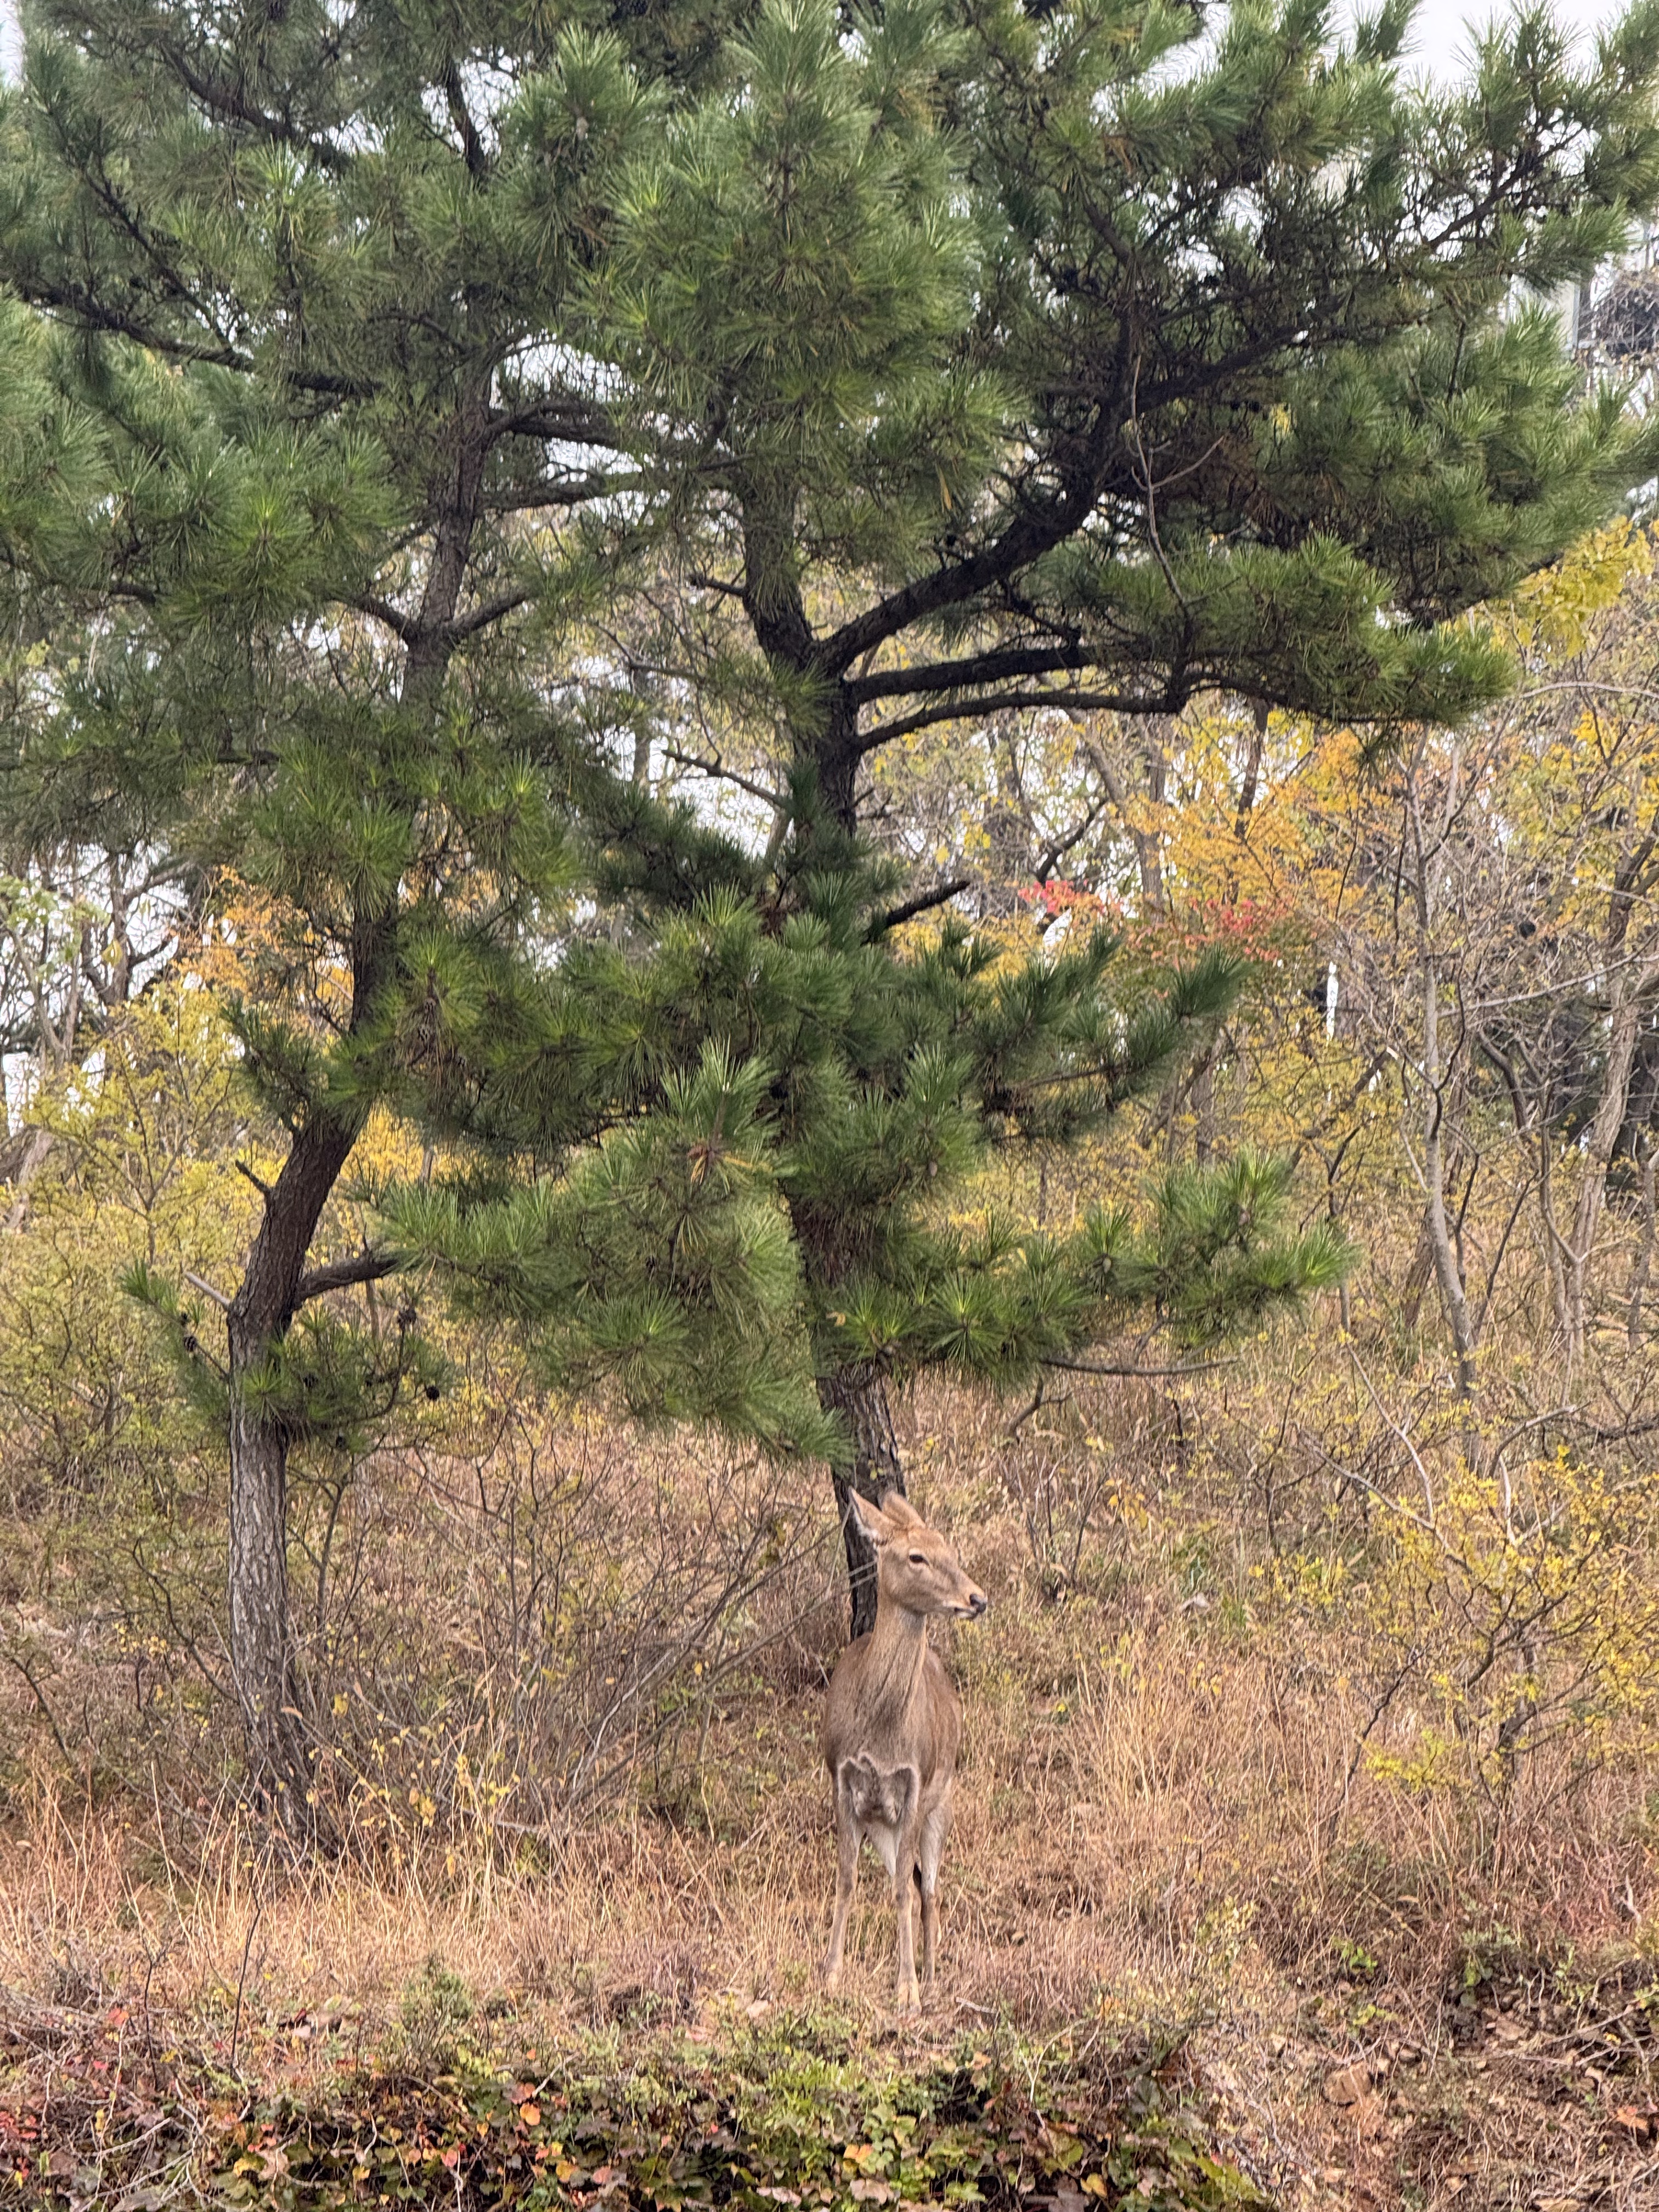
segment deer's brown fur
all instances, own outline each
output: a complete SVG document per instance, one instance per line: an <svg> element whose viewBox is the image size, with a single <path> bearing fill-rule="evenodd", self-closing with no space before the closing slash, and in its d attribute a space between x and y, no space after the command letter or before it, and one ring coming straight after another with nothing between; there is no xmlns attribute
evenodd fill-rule
<svg viewBox="0 0 1659 2212"><path fill-rule="evenodd" d="M931 1614L976 1620L988 1608L986 1595L963 1571L948 1540L927 1526L903 1497L890 1494L878 1509L854 1492L850 1502L877 1549L878 1607L874 1629L849 1645L837 1664L828 1692L823 1748L831 1782L838 1851L837 1899L823 1976L831 1990L838 1984L860 1844L866 1837L875 1844L893 1883L898 1935L896 1998L901 2008L920 2004L914 1945L911 1887L919 1887L921 1901L924 1980L931 1983L935 1971L937 1873L946 1832L962 1725L961 1701L927 1636Z"/></svg>

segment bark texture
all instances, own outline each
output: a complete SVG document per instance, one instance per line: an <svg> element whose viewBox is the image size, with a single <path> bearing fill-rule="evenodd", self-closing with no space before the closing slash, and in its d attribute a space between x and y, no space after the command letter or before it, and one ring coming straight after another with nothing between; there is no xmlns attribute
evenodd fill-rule
<svg viewBox="0 0 1659 2212"><path fill-rule="evenodd" d="M314 1837L320 1832L313 1774L316 1739L304 1711L289 1596L286 1552L287 1430L254 1404L249 1387L289 1329L296 1305L307 1251L322 1210L355 1141L357 1124L320 1115L301 1128L270 1193L243 1279L228 1312L230 1502L228 1587L232 1676L245 1733L251 1778L260 1797L290 1835Z"/></svg>
<svg viewBox="0 0 1659 2212"><path fill-rule="evenodd" d="M838 1370L819 1378L817 1390L823 1409L839 1417L852 1442L853 1457L831 1465L831 1476L846 1547L850 1590L850 1637L855 1639L874 1629L878 1596L875 1551L849 1504L854 1489L876 1504L890 1493L905 1494L905 1485L891 1418L885 1379L877 1369L864 1367Z"/></svg>

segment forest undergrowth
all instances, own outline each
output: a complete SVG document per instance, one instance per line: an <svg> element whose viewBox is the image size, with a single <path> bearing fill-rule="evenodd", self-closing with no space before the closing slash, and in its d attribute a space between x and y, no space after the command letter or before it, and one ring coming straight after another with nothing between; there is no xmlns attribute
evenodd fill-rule
<svg viewBox="0 0 1659 2212"><path fill-rule="evenodd" d="M1338 1397L1291 1332L1176 1401L1149 1384L1094 1383L1018 1422L985 1399L936 1389L905 1408L913 1493L954 1535L994 1601L988 1621L950 1638L969 1725L945 1876L942 1978L919 2027L888 2017L892 1909L867 1866L854 1922L848 2005L826 2013L815 1990L834 1870L816 1729L845 1603L825 1516L690 1442L573 1419L465 1505L458 1462L390 1455L334 1514L356 1589L332 1651L339 1852L295 1868L235 1791L234 1725L185 1641L145 1646L33 1615L53 1669L8 1668L6 1821L0 1844L0 1924L14 2191L57 2157L82 2181L53 2201L140 2203L126 2165L106 2197L84 2193L128 2081L144 2114L168 2109L155 2084L193 2054L205 2133L191 2148L259 2201L312 2203L294 2147L328 2112L373 2110L399 2080L453 2069L459 2038L485 2070L533 2081L581 2051L614 2083L759 2032L836 2050L860 2084L989 2068L1035 2098L1048 2070L1106 2051L1153 2100L1203 2115L1204 2142L1255 2187L1297 2203L1639 2203L1659 2169L1653 2089L1655 1807L1645 1713L1614 1663L1647 1630L1546 1606L1558 1639L1528 1694L1551 1723L1504 1739L1508 1692L1453 1680L1529 1603L1524 1542L1488 1544L1484 1580L1377 1537L1374 1491L1328 1462L1387 1436L1357 1369ZM543 1600L530 1474L562 1498L558 1635L514 1656ZM10 1577L46 1588L96 1536L13 1522ZM1647 1506L1599 1529L1582 1575L1603 1599L1650 1538ZM562 1663L566 1738L532 1744L512 1701ZM1283 1445L1268 1476L1247 1445L1277 1400ZM1479 1498L1448 1547L1480 1570ZM721 1629L691 1630L718 1589ZM351 1711L398 1686L398 1709Z"/></svg>

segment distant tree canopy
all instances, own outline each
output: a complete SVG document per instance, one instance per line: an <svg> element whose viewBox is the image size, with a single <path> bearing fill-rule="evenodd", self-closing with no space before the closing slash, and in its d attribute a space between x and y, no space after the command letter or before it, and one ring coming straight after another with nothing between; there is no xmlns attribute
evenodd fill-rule
<svg viewBox="0 0 1659 2212"><path fill-rule="evenodd" d="M1337 39L1319 5L775 5L217 4L33 0L25 80L0 110L0 532L26 612L56 645L0 778L9 842L89 841L111 816L199 889L227 862L272 902L261 994L238 1013L246 1066L291 1141L228 1316L232 1661L254 1771L296 1830L306 1827L311 1748L285 1591L285 1462L307 1420L283 1369L295 1313L398 1265L392 1249L313 1259L321 1212L380 1099L556 1179L491 1213L458 1198L446 1256L484 1280L477 1238L507 1238L495 1290L523 1305L526 1258L574 1373L610 1373L650 1405L831 1450L844 1484L896 1481L886 1377L933 1356L1008 1374L1111 1322L1114 1250L975 1244L929 1216L927 1190L992 1134L1061 1143L1163 1067L1231 988L1213 963L1123 1014L1099 942L1003 976L959 927L915 951L893 927L940 889L883 884L853 844L870 753L932 723L1049 704L1164 713L1212 689L1375 725L1465 714L1503 689L1505 658L1461 612L1552 558L1653 464L1614 392L1581 392L1533 289L1584 276L1659 196L1659 3L1638 6L1580 70L1541 11L1491 35L1467 91L1402 87L1403 5ZM1138 1281L1163 1316L1219 1325L1331 1275L1333 1239L1272 1243L1273 1171L1234 1164L1214 1186L1171 1191ZM684 751L694 726L768 814L747 848L643 791L653 745ZM599 915L628 947L579 1003L557 970ZM1042 1275L1048 1333L1021 1318Z"/></svg>

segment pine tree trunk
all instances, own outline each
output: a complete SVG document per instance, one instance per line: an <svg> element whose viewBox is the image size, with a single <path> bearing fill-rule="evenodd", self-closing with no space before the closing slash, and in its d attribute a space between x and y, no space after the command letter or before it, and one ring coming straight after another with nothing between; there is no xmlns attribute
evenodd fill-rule
<svg viewBox="0 0 1659 2212"><path fill-rule="evenodd" d="M286 1556L286 1441L250 1410L242 1385L264 1345L257 1338L232 1358L233 1405L229 1431L230 1486L228 1605L233 1679L243 1724L247 1769L257 1796L289 1834L305 1834L314 1828L316 1811L307 1730L299 1702L301 1692L289 1593Z"/></svg>
<svg viewBox="0 0 1659 2212"><path fill-rule="evenodd" d="M250 1778L255 1790L289 1834L315 1838L324 1829L314 1789L313 1733L305 1721L299 1655L289 1599L286 1505L287 1437L283 1426L258 1411L248 1384L286 1334L295 1310L307 1254L324 1206L356 1138L356 1123L319 1114L300 1130L276 1182L266 1196L264 1214L242 1281L227 1316L231 1406L229 1430L230 1493L228 1589L232 1676L244 1728Z"/></svg>
<svg viewBox="0 0 1659 2212"><path fill-rule="evenodd" d="M877 1601L875 1553L850 1508L850 1493L855 1489L874 1504L893 1492L904 1495L905 1486L890 1408L885 1379L877 1368L862 1367L836 1370L818 1378L818 1396L824 1411L838 1416L849 1434L853 1449L852 1459L831 1463L831 1478L846 1546L851 1608L850 1637L855 1639L873 1629Z"/></svg>

